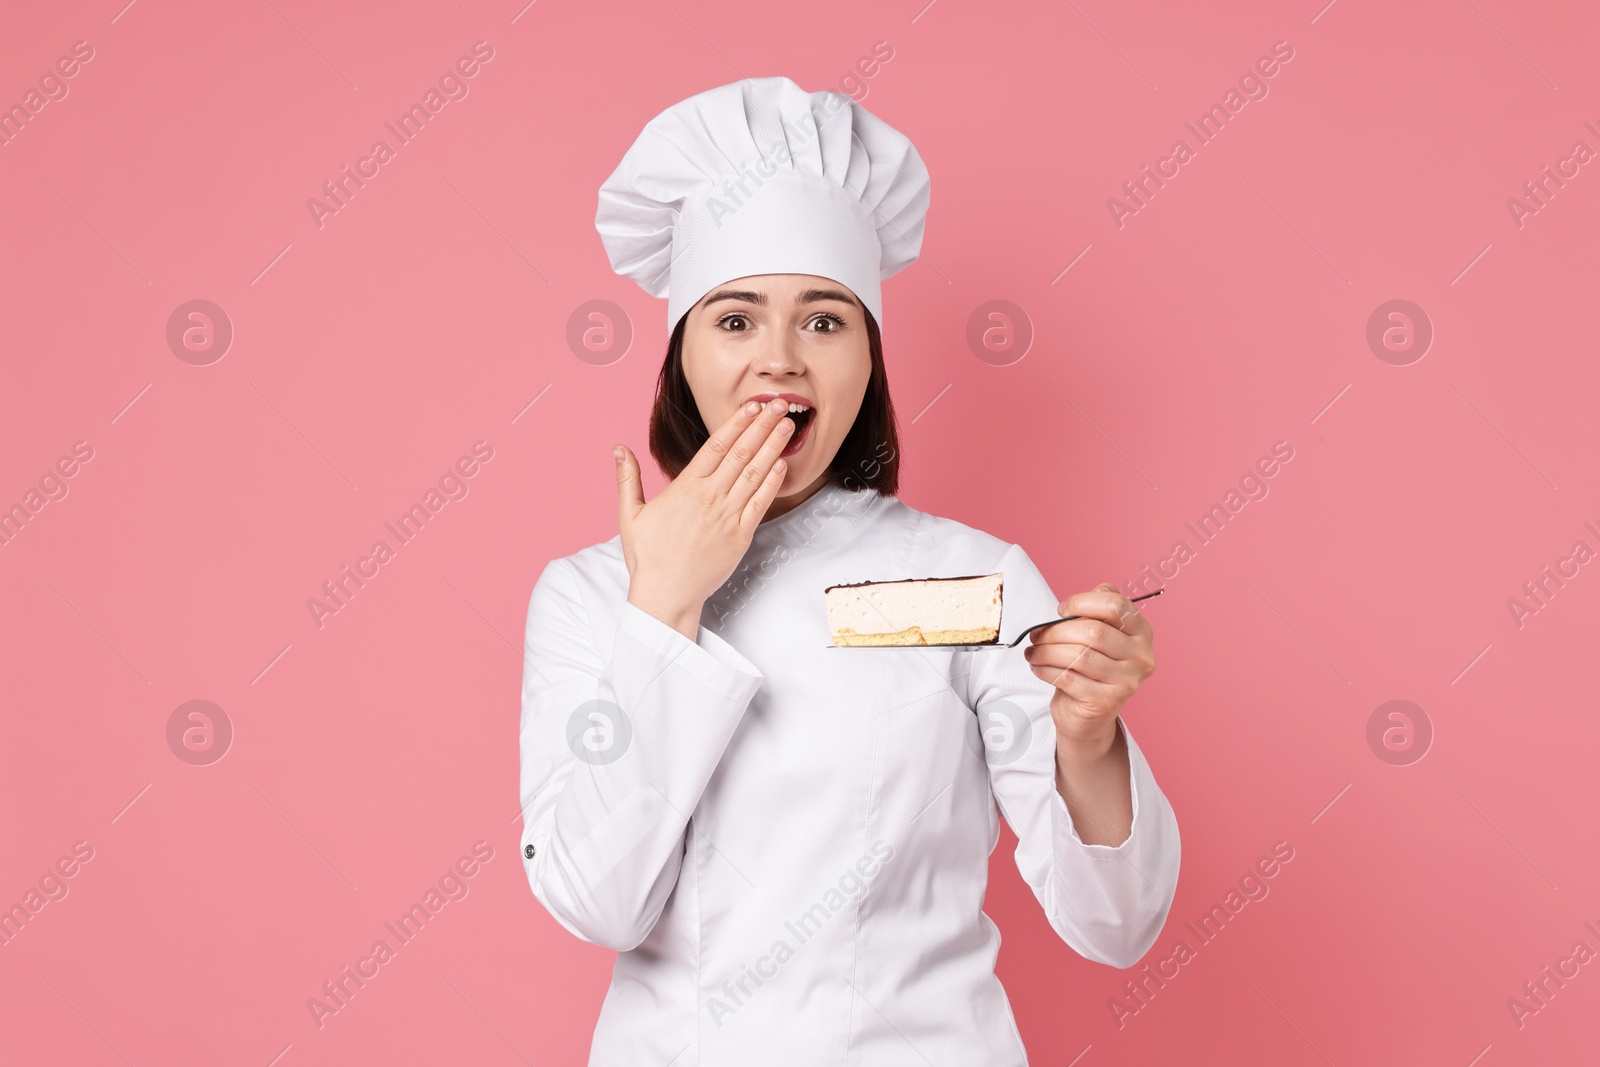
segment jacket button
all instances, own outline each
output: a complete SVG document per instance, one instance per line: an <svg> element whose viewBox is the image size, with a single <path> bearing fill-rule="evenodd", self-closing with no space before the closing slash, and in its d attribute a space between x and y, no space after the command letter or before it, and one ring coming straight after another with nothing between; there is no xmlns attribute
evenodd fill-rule
<svg viewBox="0 0 1600 1067"><path fill-rule="evenodd" d="M534 845L530 843L525 846L524 854L526 859L530 859L534 858L536 850Z"/></svg>

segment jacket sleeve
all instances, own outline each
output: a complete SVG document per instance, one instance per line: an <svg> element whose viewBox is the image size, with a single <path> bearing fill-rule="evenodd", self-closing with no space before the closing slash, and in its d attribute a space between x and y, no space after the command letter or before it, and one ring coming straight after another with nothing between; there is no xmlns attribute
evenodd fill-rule
<svg viewBox="0 0 1600 1067"><path fill-rule="evenodd" d="M678 878L687 823L745 710L765 676L722 638L701 626L697 643L628 601L622 605L608 659L599 656L570 557L548 563L532 591L526 626L520 724L522 853L533 893L561 925L581 939L624 952L649 935Z"/></svg>
<svg viewBox="0 0 1600 1067"><path fill-rule="evenodd" d="M1090 960L1121 968L1131 967L1150 949L1164 924L1174 898L1180 863L1180 839L1175 815L1125 722L1118 721L1127 742L1134 818L1130 835L1118 846L1086 844L1079 838L1065 803L1055 787L1055 729L1049 706L1054 687L1033 673L1023 655L1027 640L1012 650L967 652L972 669L968 681L969 703L978 715L993 792L1000 810L1019 840L1014 857L1020 872L1042 906L1052 927L1070 947ZM1003 618L1009 633L1056 615L1060 601L1025 551L1013 544L1003 558Z"/></svg>

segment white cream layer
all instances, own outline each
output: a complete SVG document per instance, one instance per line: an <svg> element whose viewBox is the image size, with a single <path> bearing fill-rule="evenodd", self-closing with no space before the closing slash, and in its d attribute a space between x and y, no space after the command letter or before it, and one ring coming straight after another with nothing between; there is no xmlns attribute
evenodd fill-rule
<svg viewBox="0 0 1600 1067"><path fill-rule="evenodd" d="M968 630L988 627L998 629L1002 607L1001 594L1003 574L997 573L973 578L881 583L830 589L825 594L828 625L832 634L847 630L860 634L889 634L917 627L923 631Z"/></svg>

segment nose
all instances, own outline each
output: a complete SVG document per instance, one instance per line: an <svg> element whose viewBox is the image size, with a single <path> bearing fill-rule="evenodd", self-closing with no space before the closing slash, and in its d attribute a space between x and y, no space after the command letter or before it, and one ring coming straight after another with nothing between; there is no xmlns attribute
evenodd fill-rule
<svg viewBox="0 0 1600 1067"><path fill-rule="evenodd" d="M753 358L752 369L757 376L764 378L788 378L804 373L804 364L800 343L790 330L771 331L764 340L759 351Z"/></svg>

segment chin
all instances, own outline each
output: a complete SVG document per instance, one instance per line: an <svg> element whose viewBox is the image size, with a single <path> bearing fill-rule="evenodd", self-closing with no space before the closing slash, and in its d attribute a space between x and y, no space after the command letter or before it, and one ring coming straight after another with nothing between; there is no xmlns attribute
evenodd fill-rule
<svg viewBox="0 0 1600 1067"><path fill-rule="evenodd" d="M804 469L792 466L786 470L776 496L782 498L795 495L805 490L817 477L820 472L811 470L811 463L806 463Z"/></svg>

